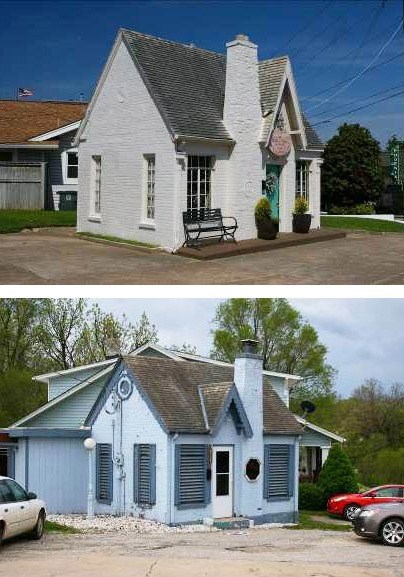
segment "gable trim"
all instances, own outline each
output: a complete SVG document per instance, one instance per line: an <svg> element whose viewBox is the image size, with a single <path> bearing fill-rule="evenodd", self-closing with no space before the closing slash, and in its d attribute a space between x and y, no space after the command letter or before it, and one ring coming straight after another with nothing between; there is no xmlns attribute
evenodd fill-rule
<svg viewBox="0 0 404 577"><path fill-rule="evenodd" d="M222 408L216 421L215 427L213 431L213 434L219 430L223 423L230 409L233 402L240 418L241 423L240 428L242 428L246 437L250 439L253 435L253 432L245 410L238 392L236 385L233 383L227 394L226 398L223 404Z"/></svg>
<svg viewBox="0 0 404 577"><path fill-rule="evenodd" d="M301 112L296 88L289 58L288 59L280 88L276 105L273 111L273 117L270 128L264 142L266 147L268 146L271 135L274 129L274 124L280 109L280 106L287 82L289 87L291 94L293 104L298 121L299 128L298 132L294 131L294 134L298 133L301 137L303 148L307 149L307 140Z"/></svg>
<svg viewBox="0 0 404 577"><path fill-rule="evenodd" d="M34 427L23 427L16 429L7 429L9 436L13 438L26 438L30 437L41 438L80 438L84 439L91 436L91 429L87 428L77 429L56 428Z"/></svg>
<svg viewBox="0 0 404 577"><path fill-rule="evenodd" d="M112 369L112 367L108 367L103 370L98 372L87 379L64 392L53 399L38 409L32 412L18 421L12 424L9 428L14 428L19 427L23 424L35 417L45 412L49 409L53 407L76 393L80 391L88 385L108 374Z"/></svg>
<svg viewBox="0 0 404 577"><path fill-rule="evenodd" d="M72 368L36 376L33 377L32 380L47 383L48 379L55 377L62 376L76 372L97 367L101 367L114 364L117 360L117 357L112 359L107 359L107 360L80 366Z"/></svg>
<svg viewBox="0 0 404 577"><path fill-rule="evenodd" d="M125 375L131 380L142 398L158 423L166 434L169 432L161 416L147 394L143 389L135 376L129 367L121 359L108 383L105 385L89 413L85 421L85 426L91 427L97 418L113 390L122 376Z"/></svg>
<svg viewBox="0 0 404 577"><path fill-rule="evenodd" d="M69 124L36 136L27 140L30 142L44 141L64 134L78 129L80 125L81 120L74 122Z"/></svg>
<svg viewBox="0 0 404 577"><path fill-rule="evenodd" d="M336 434L314 424L307 421L303 418L296 415L294 415L296 419L303 427L303 428L307 428L312 430L341 443L346 441L346 438L340 436Z"/></svg>

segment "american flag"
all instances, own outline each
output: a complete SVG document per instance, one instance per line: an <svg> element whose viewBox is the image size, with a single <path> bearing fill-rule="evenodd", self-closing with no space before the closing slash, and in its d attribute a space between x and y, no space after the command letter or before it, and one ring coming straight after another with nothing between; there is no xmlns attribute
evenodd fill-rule
<svg viewBox="0 0 404 577"><path fill-rule="evenodd" d="M19 88L18 91L18 97L24 97L33 96L33 92L29 89L25 88Z"/></svg>

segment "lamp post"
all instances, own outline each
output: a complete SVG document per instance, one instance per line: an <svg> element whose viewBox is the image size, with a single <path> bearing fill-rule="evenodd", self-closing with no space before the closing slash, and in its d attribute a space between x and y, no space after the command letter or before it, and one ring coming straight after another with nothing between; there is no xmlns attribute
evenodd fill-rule
<svg viewBox="0 0 404 577"><path fill-rule="evenodd" d="M87 518L89 519L94 517L94 502L93 479L93 468L92 464L93 458L92 459L93 452L96 446L96 442L92 437L85 439L84 444L85 449L88 451L89 459L89 468L88 483L87 506Z"/></svg>

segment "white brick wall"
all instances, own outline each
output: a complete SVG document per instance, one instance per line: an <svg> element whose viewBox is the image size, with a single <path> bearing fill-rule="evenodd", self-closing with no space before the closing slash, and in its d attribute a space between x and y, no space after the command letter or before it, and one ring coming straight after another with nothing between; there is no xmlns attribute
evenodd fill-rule
<svg viewBox="0 0 404 577"><path fill-rule="evenodd" d="M224 107L224 122L232 137L236 142L228 163L228 192L226 209L237 218L239 226L237 233L238 240L257 237L254 216L254 208L261 195L262 165L262 157L259 142L259 135L261 124L261 116L258 71L257 46L248 41L236 40L227 44L226 83L226 89Z"/></svg>
<svg viewBox="0 0 404 577"><path fill-rule="evenodd" d="M82 137L85 141L79 144L79 161L78 230L142 241L169 247L173 246L173 207L176 167L174 146L167 128L137 70L125 46L120 44ZM142 228L142 202L144 175L144 154L155 154L156 170L155 230ZM88 218L91 212L90 201L91 155L102 155L101 222L90 222Z"/></svg>

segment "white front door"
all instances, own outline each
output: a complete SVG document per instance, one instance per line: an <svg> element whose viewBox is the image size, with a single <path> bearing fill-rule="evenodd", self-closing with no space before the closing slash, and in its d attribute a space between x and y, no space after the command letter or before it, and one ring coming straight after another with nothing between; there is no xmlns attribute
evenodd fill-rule
<svg viewBox="0 0 404 577"><path fill-rule="evenodd" d="M213 518L233 517L233 447L227 446L213 446L212 465L212 498Z"/></svg>

